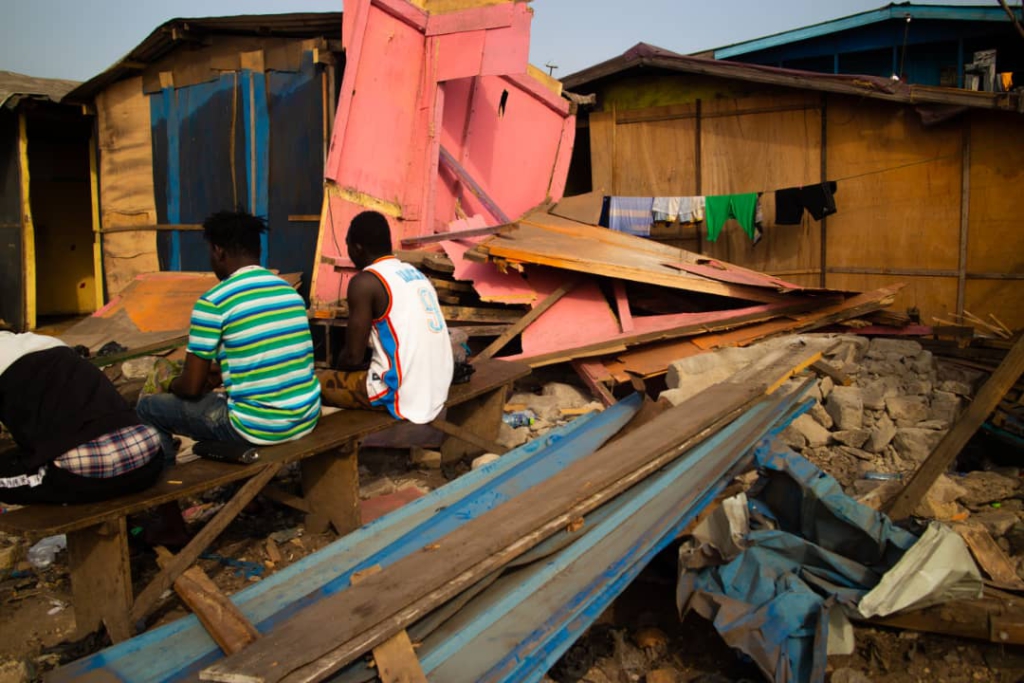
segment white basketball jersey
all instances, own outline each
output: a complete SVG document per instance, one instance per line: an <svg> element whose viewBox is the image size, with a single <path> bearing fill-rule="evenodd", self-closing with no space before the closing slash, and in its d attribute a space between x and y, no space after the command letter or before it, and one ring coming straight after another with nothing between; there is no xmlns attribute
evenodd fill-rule
<svg viewBox="0 0 1024 683"><path fill-rule="evenodd" d="M367 381L367 389L372 405L385 406L394 417L419 424L429 423L440 413L447 398L453 374L454 363L449 333L434 289L427 277L414 267L390 256L379 259L365 269L378 277L389 293L389 306L383 316L373 321L370 339L372 354Z"/></svg>

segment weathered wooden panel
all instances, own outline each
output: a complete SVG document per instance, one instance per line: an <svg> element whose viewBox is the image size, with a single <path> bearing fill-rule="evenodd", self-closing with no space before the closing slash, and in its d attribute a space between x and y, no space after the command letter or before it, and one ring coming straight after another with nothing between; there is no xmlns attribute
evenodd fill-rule
<svg viewBox="0 0 1024 683"><path fill-rule="evenodd" d="M899 282L907 284L897 295L896 300L888 310L899 313L905 313L909 307L917 307L920 311L921 319L924 324L934 324L933 317L938 317L953 321L956 310L957 279L953 277L895 276L848 274L827 273L826 285L831 288L854 291L869 291Z"/></svg>
<svg viewBox="0 0 1024 683"><path fill-rule="evenodd" d="M103 230L134 225L151 225L157 223L153 178L153 156L149 102L143 92L141 78L131 78L111 85L96 97L100 172L101 224ZM108 299L114 297L139 274L159 271L155 232L121 232L103 235L104 272Z"/></svg>
<svg viewBox="0 0 1024 683"><path fill-rule="evenodd" d="M696 117L685 117L627 123L617 123L614 133L614 194L621 196L691 196L697 194L696 161Z"/></svg>
<svg viewBox="0 0 1024 683"><path fill-rule="evenodd" d="M1015 330L1024 329L1024 280L968 280L966 286L965 309L989 322L989 314L994 314L1004 324Z"/></svg>
<svg viewBox="0 0 1024 683"><path fill-rule="evenodd" d="M835 97L828 100L827 162L828 176L839 181L837 200L839 212L828 219L826 260L828 266L891 268L957 269L958 265L961 212L961 158L962 136L960 124L953 122L925 128L918 114L910 107ZM949 304L955 307L955 294Z"/></svg>
<svg viewBox="0 0 1024 683"><path fill-rule="evenodd" d="M614 145L616 128L613 112L595 112L590 114L589 123L591 158L591 170L592 190L605 195L613 193L614 187Z"/></svg>
<svg viewBox="0 0 1024 683"><path fill-rule="evenodd" d="M980 272L1024 273L1024 190L1024 126L1019 115L973 112L970 116L970 208L968 248L968 272Z"/></svg>
<svg viewBox="0 0 1024 683"><path fill-rule="evenodd" d="M806 213L800 225L775 226L774 190L821 182L821 113L803 98L783 97L773 103L765 98L709 103L707 109L719 115L702 117L702 168L703 194L708 196L763 191L762 203L764 234L762 241L755 245L735 221L727 221L716 243L704 242L703 253L760 271L791 271L816 270L820 265L820 225ZM763 113L728 115L731 111L747 111L761 109Z"/></svg>

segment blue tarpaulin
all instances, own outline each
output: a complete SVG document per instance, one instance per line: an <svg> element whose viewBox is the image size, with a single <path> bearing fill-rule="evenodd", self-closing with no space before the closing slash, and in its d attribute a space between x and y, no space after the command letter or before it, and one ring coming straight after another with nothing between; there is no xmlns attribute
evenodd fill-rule
<svg viewBox="0 0 1024 683"><path fill-rule="evenodd" d="M846 496L837 482L805 459L777 444L759 450L756 461L763 474L749 494L752 519L771 520L746 535L747 548L727 564L681 573L677 589L677 601L681 615L693 610L710 620L727 643L750 656L769 679L777 681L824 681L830 609L837 604L854 607L918 539L912 534L892 525L888 518Z"/></svg>

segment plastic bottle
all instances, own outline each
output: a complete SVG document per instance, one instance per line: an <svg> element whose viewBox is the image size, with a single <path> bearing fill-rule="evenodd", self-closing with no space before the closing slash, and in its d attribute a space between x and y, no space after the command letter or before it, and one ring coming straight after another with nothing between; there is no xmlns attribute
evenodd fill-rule
<svg viewBox="0 0 1024 683"><path fill-rule="evenodd" d="M503 422L513 428L517 428L532 425L536 418L536 416L530 409L503 414Z"/></svg>
<svg viewBox="0 0 1024 683"><path fill-rule="evenodd" d="M51 565L54 561L57 553L67 548L66 536L62 534L44 538L31 547L27 553L27 560L31 566L37 569L45 568Z"/></svg>

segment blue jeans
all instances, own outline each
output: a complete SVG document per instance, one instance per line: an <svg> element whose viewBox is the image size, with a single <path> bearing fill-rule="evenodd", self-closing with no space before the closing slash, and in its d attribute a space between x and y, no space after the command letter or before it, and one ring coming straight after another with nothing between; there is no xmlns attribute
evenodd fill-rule
<svg viewBox="0 0 1024 683"><path fill-rule="evenodd" d="M154 428L159 432L165 463L169 466L174 464L177 448L172 435L176 434L196 440L237 441L247 441L231 426L226 396L218 393L209 393L194 401L185 400L168 393L143 397L139 400L136 411L141 422Z"/></svg>

